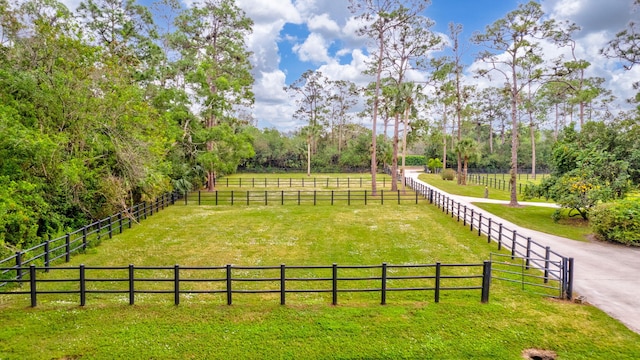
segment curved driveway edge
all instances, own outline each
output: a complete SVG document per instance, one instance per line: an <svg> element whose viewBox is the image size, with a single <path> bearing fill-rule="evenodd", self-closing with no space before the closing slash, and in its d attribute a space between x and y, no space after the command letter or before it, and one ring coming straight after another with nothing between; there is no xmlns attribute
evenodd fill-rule
<svg viewBox="0 0 640 360"><path fill-rule="evenodd" d="M490 214L494 221L498 221L525 236L529 236L537 242L551 247L551 249L575 260L574 285L574 293L585 297L586 302L597 307L621 322L634 332L640 333L640 249L607 243L589 242L582 242L548 234L518 226L495 215ZM442 193L460 203L481 213L490 213L473 205L472 202L502 202L493 200L452 195L438 189ZM418 180L418 173L408 171L406 176L430 187L435 187L422 181ZM521 203L522 205L555 206L552 204L545 204Z"/></svg>

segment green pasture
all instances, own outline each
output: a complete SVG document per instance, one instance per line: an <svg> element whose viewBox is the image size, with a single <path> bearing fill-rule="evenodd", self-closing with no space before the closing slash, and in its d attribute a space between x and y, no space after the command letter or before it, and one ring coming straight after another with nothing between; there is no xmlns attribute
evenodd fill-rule
<svg viewBox="0 0 640 360"><path fill-rule="evenodd" d="M459 186L455 180L451 181L443 180L441 176L437 174L419 174L419 179L427 183L448 193L458 195L472 197L484 198L485 192L485 185L481 185L469 182L464 186ZM488 199L505 200L510 200L510 191L507 189L504 190L488 187L489 194ZM524 199L524 195L518 194L518 201L544 202L548 202L545 198ZM520 182L524 188L526 182ZM533 182L528 183L533 185Z"/></svg>
<svg viewBox="0 0 640 360"><path fill-rule="evenodd" d="M640 337L596 308L552 299L521 291L518 285L493 281L489 303L481 304L479 291L442 291L440 303L433 303L433 292L389 293L386 306L381 306L378 293L340 293L337 306L331 306L330 294L290 294L284 307L279 304L277 294L234 294L234 305L227 307L223 294L184 294L180 305L174 306L171 294L141 294L136 296L136 305L128 305L126 294L88 294L86 307L78 307L78 294L39 295L37 308L30 308L27 295L0 295L0 359L7 359L217 359L328 359L399 359L408 358L441 359L520 359L523 349L536 348L555 351L561 359L632 359L640 357ZM431 205L390 205L359 206L171 206L131 229L73 258L70 265L104 266L137 265L171 266L243 265L296 265L365 264L480 263L497 249ZM54 288L73 289L73 285L61 282L42 285L43 289ZM38 275L53 280L70 276L63 271ZM164 276L159 272L150 270L149 276Z"/></svg>
<svg viewBox="0 0 640 360"><path fill-rule="evenodd" d="M587 241L589 235L593 233L588 222L579 217L569 217L567 208L561 211L563 217L557 222L553 222L552 215L558 209L538 206L525 206L514 208L501 204L479 203L473 203L474 205L508 221L523 227L550 234L580 241Z"/></svg>

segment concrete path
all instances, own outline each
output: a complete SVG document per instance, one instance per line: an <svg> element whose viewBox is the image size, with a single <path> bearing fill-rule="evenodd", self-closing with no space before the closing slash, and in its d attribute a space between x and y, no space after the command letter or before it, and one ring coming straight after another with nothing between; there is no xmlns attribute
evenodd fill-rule
<svg viewBox="0 0 640 360"><path fill-rule="evenodd" d="M553 250L567 257L575 258L574 289L574 296L585 296L588 303L597 307L621 322L636 333L640 333L640 249L613 244L594 242L581 242L552 235L524 228L509 222L492 214L491 216L495 221L499 221L511 229L516 229L518 233L531 238L538 243L548 246ZM471 202L501 202L501 201L479 198L472 198L448 194L452 199L477 211L487 214L488 212L472 205ZM436 188L417 179L419 174L415 172L407 172L407 176L428 186ZM555 206L550 204L535 203L536 206ZM443 195L448 193L438 189ZM530 203L520 203L525 206Z"/></svg>

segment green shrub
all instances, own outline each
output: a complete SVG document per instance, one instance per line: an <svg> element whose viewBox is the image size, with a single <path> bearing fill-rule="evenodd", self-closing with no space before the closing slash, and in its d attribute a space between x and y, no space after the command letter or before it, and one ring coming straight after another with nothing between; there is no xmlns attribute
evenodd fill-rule
<svg viewBox="0 0 640 360"><path fill-rule="evenodd" d="M628 199L620 201L600 204L593 209L590 215L590 223L593 230L598 236L605 240L635 246L640 246L640 200L636 199Z"/></svg>
<svg viewBox="0 0 640 360"><path fill-rule="evenodd" d="M405 165L408 166L423 166L427 164L425 155L407 155L405 161ZM402 162L402 158L400 157L398 161L400 165Z"/></svg>
<svg viewBox="0 0 640 360"><path fill-rule="evenodd" d="M445 169L442 173L442 179L444 180L448 180L450 181L455 179L456 173L453 169Z"/></svg>
<svg viewBox="0 0 640 360"><path fill-rule="evenodd" d="M429 170L433 173L436 173L438 169L439 169L443 168L443 164L441 160L438 158L430 158L427 163L427 166Z"/></svg>

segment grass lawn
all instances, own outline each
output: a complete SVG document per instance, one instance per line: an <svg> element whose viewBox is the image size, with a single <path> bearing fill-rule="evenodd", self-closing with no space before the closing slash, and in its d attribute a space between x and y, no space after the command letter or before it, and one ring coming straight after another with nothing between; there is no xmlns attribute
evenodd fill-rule
<svg viewBox="0 0 640 360"><path fill-rule="evenodd" d="M588 235L592 234L592 230L589 226L588 222L579 217L567 218L567 209L563 210L563 218L557 223L552 220L552 215L557 209L537 206L525 206L518 208L514 208L500 204L478 203L472 203L476 206L515 224L538 231L575 240L586 241Z"/></svg>
<svg viewBox="0 0 640 360"><path fill-rule="evenodd" d="M427 183L448 193L456 195L483 198L486 186L470 183L465 186L461 186L457 185L456 181L451 181L443 180L439 174L420 174L419 179ZM499 200L510 200L510 192L507 190L501 190L493 188L489 188L489 198ZM541 198L535 198L533 199L526 199L526 201L537 202L549 202L545 199ZM523 195L518 195L518 201L524 201ZM523 187L526 182L522 181Z"/></svg>
<svg viewBox="0 0 640 360"><path fill-rule="evenodd" d="M224 295L198 294L184 297L179 306L172 305L172 296L164 294L141 294L136 297L136 306L126 305L126 296L111 294L90 294L85 307L78 307L78 295L41 295L36 308L29 308L28 296L0 294L0 359L273 359L521 359L523 349L536 348L556 351L560 359L640 359L640 336L594 307L550 299L521 291L517 285L493 281L489 303L481 304L479 291L442 291L440 303L434 303L432 292L390 293L386 306L379 305L379 293L341 293L337 306L330 306L330 294L292 294L285 307L278 305L277 294L236 294L232 306L225 305ZM72 259L71 265L111 266L132 264L139 265L278 265L381 264L434 263L476 263L487 259L497 249L431 205L318 206L171 206L131 229ZM62 276L52 272L40 276L51 279ZM45 286L73 286L65 283L50 283Z"/></svg>

